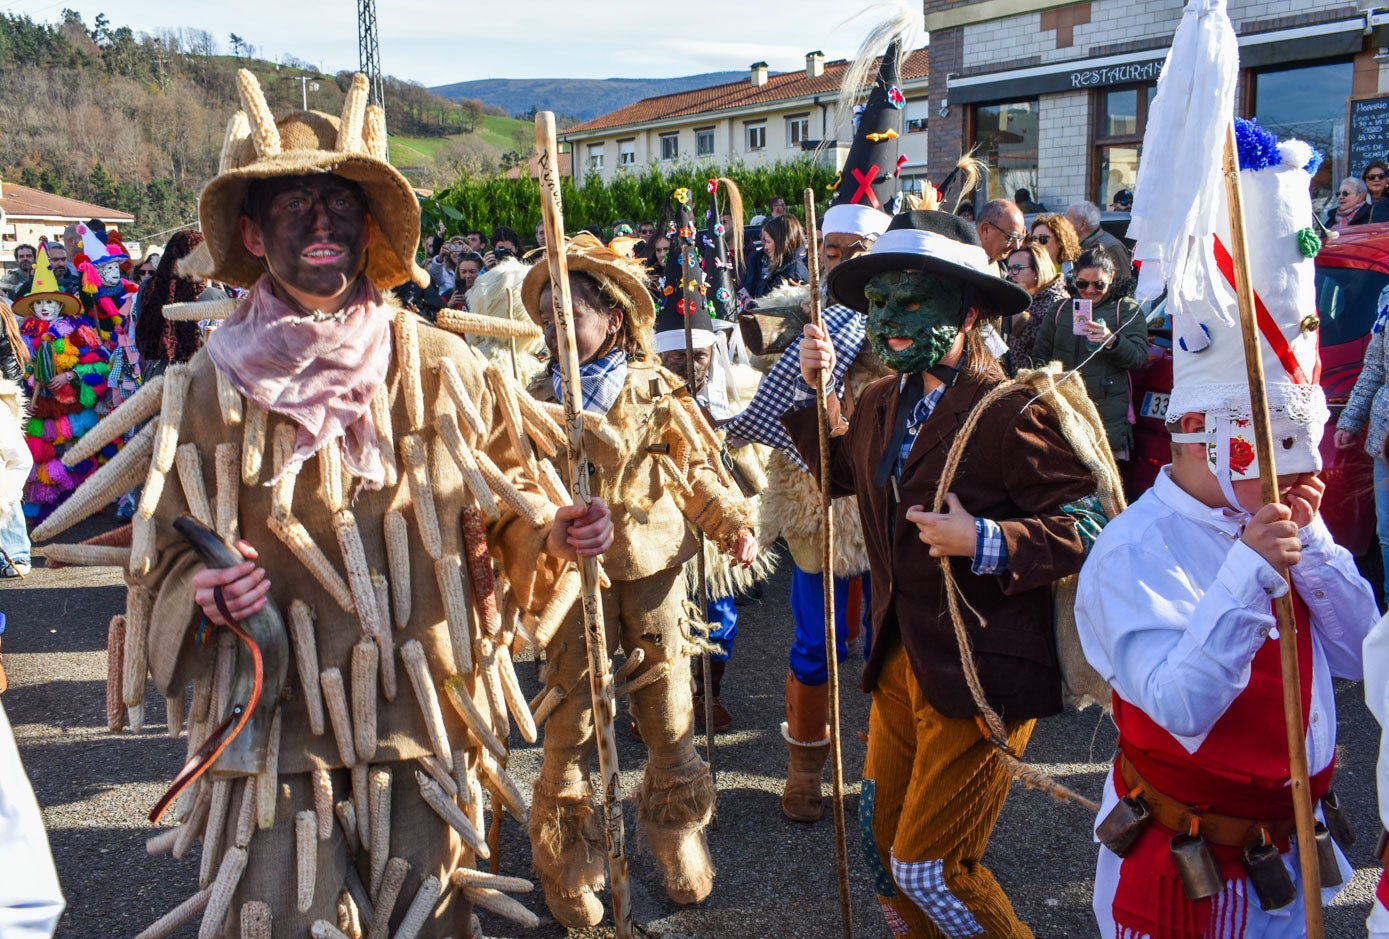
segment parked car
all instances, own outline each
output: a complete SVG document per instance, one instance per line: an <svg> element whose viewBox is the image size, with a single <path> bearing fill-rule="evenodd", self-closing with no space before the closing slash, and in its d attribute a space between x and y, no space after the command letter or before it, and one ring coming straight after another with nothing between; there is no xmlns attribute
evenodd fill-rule
<svg viewBox="0 0 1389 939"><path fill-rule="evenodd" d="M1381 292L1389 285L1389 223L1353 227L1325 245L1315 260L1322 385L1332 414L1321 444L1326 490L1321 511L1336 541L1361 558L1374 547L1375 514L1371 458L1359 447L1338 452L1332 441L1334 426L1359 375ZM1170 323L1161 300L1150 313L1150 346L1148 363L1133 373L1133 404L1135 419L1135 450L1127 471L1126 488L1132 500L1151 486L1160 468L1170 462L1170 438L1164 423L1173 382Z"/></svg>

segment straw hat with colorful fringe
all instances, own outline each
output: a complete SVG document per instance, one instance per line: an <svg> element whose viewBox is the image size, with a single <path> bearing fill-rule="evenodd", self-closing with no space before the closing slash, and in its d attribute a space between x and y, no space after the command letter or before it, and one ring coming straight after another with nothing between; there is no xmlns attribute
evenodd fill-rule
<svg viewBox="0 0 1389 939"><path fill-rule="evenodd" d="M200 197L199 214L206 243L181 263L181 274L249 288L266 272L262 261L243 247L238 222L244 209L248 187L252 180L327 172L356 182L366 194L370 219L366 257L366 274L379 289L385 290L411 280L423 286L429 282L428 274L414 263L420 229L420 206L413 190L404 177L386 161L386 135L384 113L377 105L368 106L368 82L363 74L355 74L339 119L317 111L295 111L276 119L269 108L257 78L245 68L237 73L242 107L231 119L222 153L219 175L206 185Z"/></svg>

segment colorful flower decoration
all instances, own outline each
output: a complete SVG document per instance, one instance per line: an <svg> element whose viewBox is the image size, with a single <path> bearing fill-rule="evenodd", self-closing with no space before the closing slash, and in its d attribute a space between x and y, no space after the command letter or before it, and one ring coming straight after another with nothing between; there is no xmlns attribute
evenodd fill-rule
<svg viewBox="0 0 1389 939"><path fill-rule="evenodd" d="M721 287L716 293L716 297L719 302L725 304L731 302L732 294L730 290L726 287Z"/></svg>
<svg viewBox="0 0 1389 939"><path fill-rule="evenodd" d="M688 226L684 226L679 229L679 236L683 239L691 239L694 235L694 229Z"/></svg>
<svg viewBox="0 0 1389 939"><path fill-rule="evenodd" d="M905 97L902 91L896 86L892 86L887 90L886 95L888 103L895 109L902 109L905 105Z"/></svg>
<svg viewBox="0 0 1389 939"><path fill-rule="evenodd" d="M1231 469L1237 473L1243 474L1250 468L1255 458L1255 451L1249 442L1239 437L1232 437L1230 441L1230 450L1229 457Z"/></svg>
<svg viewBox="0 0 1389 939"><path fill-rule="evenodd" d="M726 230L724 225L720 222L714 225L714 231L716 235L722 237L726 234Z"/></svg>
<svg viewBox="0 0 1389 939"><path fill-rule="evenodd" d="M707 183L707 192L712 195L716 193L718 188L718 182L717 178L710 178Z"/></svg>
<svg viewBox="0 0 1389 939"><path fill-rule="evenodd" d="M685 187L676 189L673 196L677 202L687 205L690 203L691 197L689 189Z"/></svg>
<svg viewBox="0 0 1389 939"><path fill-rule="evenodd" d="M675 291L674 287L670 285L666 285L664 288L663 293L664 296L672 296Z"/></svg>

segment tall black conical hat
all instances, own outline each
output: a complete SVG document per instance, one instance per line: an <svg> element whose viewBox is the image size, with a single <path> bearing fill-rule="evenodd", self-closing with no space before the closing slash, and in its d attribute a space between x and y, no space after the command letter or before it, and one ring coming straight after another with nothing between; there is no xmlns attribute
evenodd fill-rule
<svg viewBox="0 0 1389 939"><path fill-rule="evenodd" d="M683 337L688 315L692 330L713 333L714 327L711 317L711 304L708 297L709 287L702 269L697 234L689 190L683 187L673 192L674 215L667 230L670 246L660 283L661 305L655 324L657 352L686 347ZM687 303L686 287L693 284L693 303ZM662 334L676 334L681 337L677 343L671 338L663 343Z"/></svg>
<svg viewBox="0 0 1389 939"><path fill-rule="evenodd" d="M905 98L899 86L898 62L901 57L901 41L894 37L881 61L878 73L856 122L854 136L831 205L860 204L892 213L898 185L899 155Z"/></svg>
<svg viewBox="0 0 1389 939"><path fill-rule="evenodd" d="M706 229L701 234L701 242L704 249L704 270L708 286L708 298L712 306L712 314L715 319L730 326L738 320L739 307L736 291L735 262L730 253L718 199L719 178L711 178L708 183L709 203Z"/></svg>

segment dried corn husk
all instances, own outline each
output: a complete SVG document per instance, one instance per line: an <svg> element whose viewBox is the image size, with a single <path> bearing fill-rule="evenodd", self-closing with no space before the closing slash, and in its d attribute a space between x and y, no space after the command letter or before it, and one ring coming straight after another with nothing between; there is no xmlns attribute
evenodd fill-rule
<svg viewBox="0 0 1389 939"><path fill-rule="evenodd" d="M418 530L423 544L430 557L437 560L443 553L443 549L425 445L417 435L405 435L400 442L402 468L410 488L413 509Z"/></svg>
<svg viewBox="0 0 1389 939"><path fill-rule="evenodd" d="M352 867L348 875L346 888L339 892L336 905L338 928L352 939L363 939L365 933L362 926L363 914L360 903L365 900L365 887L361 885L360 877ZM367 912L366 917L368 924L371 916Z"/></svg>
<svg viewBox="0 0 1389 939"><path fill-rule="evenodd" d="M552 521L533 505L506 477L486 453L479 450L474 453L479 469L492 492L533 528L539 530L548 526Z"/></svg>
<svg viewBox="0 0 1389 939"><path fill-rule="evenodd" d="M314 801L314 812L318 827L317 834L319 840L326 840L331 837L334 813L333 785L330 770L325 766L318 766L311 772Z"/></svg>
<svg viewBox="0 0 1389 939"><path fill-rule="evenodd" d="M273 939L272 920L270 908L265 902L252 900L242 904L240 911L240 933L241 939Z"/></svg>
<svg viewBox="0 0 1389 939"><path fill-rule="evenodd" d="M542 489L555 505L567 505L573 501L571 494L552 463L547 460L538 461L538 468L537 479Z"/></svg>
<svg viewBox="0 0 1389 939"><path fill-rule="evenodd" d="M400 648L402 657L430 736L435 757L448 769L452 769L452 752L434 684L423 648L418 640L411 639Z"/></svg>
<svg viewBox="0 0 1389 939"><path fill-rule="evenodd" d="M216 502L216 530L227 539L233 540L239 536L239 494L240 490L239 469L241 461L239 444L229 442L217 444L215 451Z"/></svg>
<svg viewBox="0 0 1389 939"><path fill-rule="evenodd" d="M315 810L305 810L297 813L295 817L296 863L296 899L298 912L308 912L313 903L317 874L318 819Z"/></svg>
<svg viewBox="0 0 1389 939"><path fill-rule="evenodd" d="M290 517L293 513L294 496L298 473L298 469L287 471L288 464L295 451L295 430L288 422L281 422L276 425L272 437L272 505L271 514L278 517Z"/></svg>
<svg viewBox="0 0 1389 939"><path fill-rule="evenodd" d="M543 335L538 327L527 322L469 311L447 308L439 310L435 324L453 333L528 340L539 339Z"/></svg>
<svg viewBox="0 0 1389 939"><path fill-rule="evenodd" d="M474 737L488 750L499 758L506 758L507 750L476 706L464 683L464 679L457 674L446 679L444 685L445 692L450 702Z"/></svg>
<svg viewBox="0 0 1389 939"><path fill-rule="evenodd" d="M256 830L256 811L259 798L257 791L259 787L257 777L246 777L241 796L234 833L234 845L241 848L247 848Z"/></svg>
<svg viewBox="0 0 1389 939"><path fill-rule="evenodd" d="M177 448L175 461L180 482L190 513L206 526L213 527L215 523L204 480L201 456L196 444L186 443Z"/></svg>
<svg viewBox="0 0 1389 939"><path fill-rule="evenodd" d="M206 721L208 717L212 701L213 670L205 670L193 683L193 693L189 716L190 737L195 726Z"/></svg>
<svg viewBox="0 0 1389 939"><path fill-rule="evenodd" d="M211 888L206 888L197 892L165 914L137 935L135 939L167 939L182 927L186 925L205 910L211 894Z"/></svg>
<svg viewBox="0 0 1389 939"><path fill-rule="evenodd" d="M654 664L643 673L624 685L614 688L613 693L614 699L625 695L629 695L667 677L672 670L672 664L668 661L663 661Z"/></svg>
<svg viewBox="0 0 1389 939"><path fill-rule="evenodd" d="M546 648L570 612L578 598L581 591L581 580L577 569L571 565L564 571L556 585L553 594L541 612L532 633L533 644L539 649Z"/></svg>
<svg viewBox="0 0 1389 939"><path fill-rule="evenodd" d="M457 783L450 771L439 761L435 757L427 755L416 758L416 761L424 772L439 785L450 798L456 798L459 794ZM454 750L455 767L459 750Z"/></svg>
<svg viewBox="0 0 1389 939"><path fill-rule="evenodd" d="M485 839L454 801L446 793L440 785L424 773L417 770L415 774L422 798L439 817L457 832L462 839L473 851L478 858L487 859L492 856Z"/></svg>
<svg viewBox="0 0 1389 939"><path fill-rule="evenodd" d="M412 902L395 934L394 939L416 939L431 915L439 899L442 885L438 877L432 874L423 879Z"/></svg>
<svg viewBox="0 0 1389 939"><path fill-rule="evenodd" d="M179 688L174 694L165 697L166 707L166 726L168 734L171 738L177 739L182 733L184 711L187 704L186 689Z"/></svg>
<svg viewBox="0 0 1389 939"><path fill-rule="evenodd" d="M453 753L453 771L452 776L456 789L455 797L465 806L470 802L472 795L471 788L469 784L469 773L468 762L462 749L456 749Z"/></svg>
<svg viewBox="0 0 1389 939"><path fill-rule="evenodd" d="M488 425L483 419L477 406L462 380L452 360L444 358L439 360L439 376L442 389L453 401L456 409L476 439L485 439L489 431Z"/></svg>
<svg viewBox="0 0 1389 939"><path fill-rule="evenodd" d="M390 580L394 587L391 595L395 629L404 629L410 620L412 588L408 525L402 513L393 510L385 514L384 529Z"/></svg>
<svg viewBox="0 0 1389 939"><path fill-rule="evenodd" d="M377 606L378 618L382 626L375 638L379 651L380 672L382 693L388 702L394 702L397 694L397 685L393 631L390 625L390 595L388 583L382 575L374 572L370 575Z"/></svg>
<svg viewBox="0 0 1389 939"><path fill-rule="evenodd" d="M356 612L351 591L305 527L294 516L282 517L272 515L267 521L269 528L290 550L309 572L346 612Z"/></svg>
<svg viewBox="0 0 1389 939"><path fill-rule="evenodd" d="M524 430L520 408L512 385L495 365L488 365L485 370L485 377L492 390L496 408L501 414L508 437L514 450L528 466L533 462L533 453L531 443Z"/></svg>
<svg viewBox="0 0 1389 939"><path fill-rule="evenodd" d="M334 735L342 762L349 767L356 766L359 762L354 745L354 737L348 703L341 673L338 668L329 668L320 673L320 682Z"/></svg>
<svg viewBox="0 0 1389 939"><path fill-rule="evenodd" d="M51 544L43 547L42 552L50 568L62 565L97 567L127 568L130 562L131 552L128 547L118 546L76 544Z"/></svg>
<svg viewBox="0 0 1389 939"><path fill-rule="evenodd" d="M210 804L202 841L203 845L199 878L200 887L210 887L216 873L216 865L221 856L221 844L230 808L231 786L231 779L217 779L212 782L212 791Z"/></svg>
<svg viewBox="0 0 1389 939"><path fill-rule="evenodd" d="M147 638L149 626L149 618L153 605L153 593L146 587L136 584L128 587L127 598L125 646L123 660L123 701L130 710L130 721L133 729L138 732L142 729L147 670Z"/></svg>
<svg viewBox="0 0 1389 939"><path fill-rule="evenodd" d="M191 809L183 823L177 830L178 834L170 855L175 859L182 859L197 841L204 830L204 825L210 805L211 795L211 786L204 780L200 780L197 786Z"/></svg>
<svg viewBox="0 0 1389 939"><path fill-rule="evenodd" d="M241 452L241 464L242 482L248 486L257 486L263 468L267 438L268 412L253 401L245 400L243 436Z"/></svg>
<svg viewBox="0 0 1389 939"><path fill-rule="evenodd" d="M629 652L621 667L614 672L612 680L614 684L621 684L635 672L645 660L645 650L638 646Z"/></svg>
<svg viewBox="0 0 1389 939"><path fill-rule="evenodd" d="M223 924L229 911L234 892L244 872L248 857L245 849L234 846L227 850L221 861L216 878L210 888L211 893L200 926L199 939L214 939L221 934Z"/></svg>
<svg viewBox="0 0 1389 939"><path fill-rule="evenodd" d="M445 412L437 415L435 420L439 438L459 469L465 486L487 518L493 521L500 519L500 510L485 478L480 471L473 451L464 440L453 415Z"/></svg>
<svg viewBox="0 0 1389 939"><path fill-rule="evenodd" d="M100 467L66 500L31 532L33 542L49 541L78 522L102 511L110 502L139 485L145 479L152 460L156 423L150 422L138 433L113 457Z"/></svg>
<svg viewBox="0 0 1389 939"><path fill-rule="evenodd" d="M350 852L354 854L362 847L359 832L355 808L351 800L340 800L334 804L333 811L343 832Z"/></svg>
<svg viewBox="0 0 1389 939"><path fill-rule="evenodd" d="M523 878L498 875L466 867L459 867L450 874L450 880L456 887L482 887L510 893L530 893L535 888L532 882Z"/></svg>
<svg viewBox="0 0 1389 939"><path fill-rule="evenodd" d="M219 369L214 369L216 377L219 408L224 425L230 428L241 423L243 415L243 401L239 392L226 375Z"/></svg>
<svg viewBox="0 0 1389 939"><path fill-rule="evenodd" d="M496 644L484 636L479 640L480 676L487 698L493 725L499 738L504 741L509 737L510 727L505 696L499 674L499 666L496 660Z"/></svg>
<svg viewBox="0 0 1389 939"><path fill-rule="evenodd" d="M399 478L399 470L395 454L396 450L389 399L389 390L384 383L377 387L371 402L371 417L377 433L380 452L385 470L385 488L392 489L397 485Z"/></svg>
<svg viewBox="0 0 1389 939"><path fill-rule="evenodd" d="M380 891L377 896L375 909L367 939L389 939L389 922L410 867L409 863L399 856L387 860Z"/></svg>
<svg viewBox="0 0 1389 939"><path fill-rule="evenodd" d="M627 449L620 438L608 425L606 416L588 411L580 411L581 417L585 432L590 433L605 445L619 453L624 453ZM563 427L566 419L562 404L555 402L538 402L541 408Z"/></svg>
<svg viewBox="0 0 1389 939"><path fill-rule="evenodd" d="M545 693L540 703L533 711L534 721L537 728L541 727L554 712L567 696L566 690L558 686L551 686Z"/></svg>
<svg viewBox="0 0 1389 939"><path fill-rule="evenodd" d="M340 930L333 924L325 920L315 920L310 929L310 932L313 939L352 939L348 935Z"/></svg>
<svg viewBox="0 0 1389 939"><path fill-rule="evenodd" d="M351 510L344 509L334 514L334 529L344 560L348 583L364 636L375 637L385 625L380 620L378 607L359 527Z"/></svg>
<svg viewBox="0 0 1389 939"><path fill-rule="evenodd" d="M320 735L325 731L324 707L319 678L319 665L312 609L302 600L296 599L291 602L289 610L289 628L294 650L296 668L308 717L311 733Z"/></svg>
<svg viewBox="0 0 1389 939"><path fill-rule="evenodd" d="M469 885L461 888L464 895L474 905L490 911L513 921L526 928L536 928L539 924L539 918L523 905L500 891L487 887Z"/></svg>
<svg viewBox="0 0 1389 939"><path fill-rule="evenodd" d="M509 648L504 645L498 645L493 654L496 664L496 668L507 707L516 722L518 731L527 743L535 743L537 739L537 730L532 713L522 691Z"/></svg>
<svg viewBox="0 0 1389 939"><path fill-rule="evenodd" d="M323 501L330 511L335 513L346 507L344 496L343 479L342 438L334 438L322 446L317 454L320 481L319 492Z"/></svg>
<svg viewBox="0 0 1389 939"><path fill-rule="evenodd" d="M528 822L528 809L523 795L518 785L501 764L485 749L479 749L478 754L478 769L493 791L501 797L503 803L512 816L523 823Z"/></svg>
<svg viewBox="0 0 1389 939"><path fill-rule="evenodd" d="M126 626L126 618L121 614L112 617L108 627L107 648L108 666L106 697L106 706L108 730L113 733L120 733L125 727L126 714L123 697L124 677L124 661Z"/></svg>
<svg viewBox="0 0 1389 939"><path fill-rule="evenodd" d="M377 680L379 651L372 639L363 639L354 646L351 659L351 700L355 750L360 761L369 762L375 754L377 743Z"/></svg>
<svg viewBox="0 0 1389 939"><path fill-rule="evenodd" d="M451 553L435 561L436 579L445 613L454 659L455 669L462 674L473 670L472 646L473 629L470 609L465 598L461 561L458 555Z"/></svg>
<svg viewBox="0 0 1389 939"><path fill-rule="evenodd" d="M475 606L478 611L484 635L494 639L501 634L501 615L498 607L492 561L486 535L486 524L482 513L479 509L470 506L462 510L460 525L466 555L468 572Z"/></svg>
<svg viewBox="0 0 1389 939"><path fill-rule="evenodd" d="M369 767L365 764L358 764L351 767L351 794L357 825L358 836L364 850L371 850L370 797L370 784Z"/></svg>
<svg viewBox="0 0 1389 939"><path fill-rule="evenodd" d="M142 517L137 510L137 514L131 521L132 533L129 571L137 577L143 577L148 575L157 562L156 535L157 537L156 525L152 517Z"/></svg>
<svg viewBox="0 0 1389 939"><path fill-rule="evenodd" d="M526 428L534 440L548 456L552 457L567 450L567 436L561 425L554 420L535 399L523 391L515 396Z"/></svg>
<svg viewBox="0 0 1389 939"><path fill-rule="evenodd" d="M686 474L682 471L672 458L665 454L655 454L655 463L663 472L668 482L675 487L681 497L687 499L693 497L693 489Z"/></svg>
<svg viewBox="0 0 1389 939"><path fill-rule="evenodd" d="M378 896L390 850L392 785L392 774L386 769L373 769L370 773L371 837L371 863L370 892L372 896Z"/></svg>
<svg viewBox="0 0 1389 939"><path fill-rule="evenodd" d="M402 396L404 400L410 432L417 433L425 427L425 412L421 370L418 331L415 313L402 309L396 313L394 325L396 342L396 358Z"/></svg>
<svg viewBox="0 0 1389 939"><path fill-rule="evenodd" d="M170 852L178 836L178 828L171 827L160 831L146 840L146 851L151 856L160 856Z"/></svg>
<svg viewBox="0 0 1389 939"><path fill-rule="evenodd" d="M71 468L86 460L93 458L109 444L116 441L124 434L159 412L162 402L165 378L161 374L141 387L129 398L76 441L60 458L64 465Z"/></svg>
<svg viewBox="0 0 1389 939"><path fill-rule="evenodd" d="M282 711L277 708L273 717L267 743L267 747L262 771L256 776L256 815L257 827L261 830L268 830L274 827L279 790L278 771L278 760L280 748L282 725Z"/></svg>

